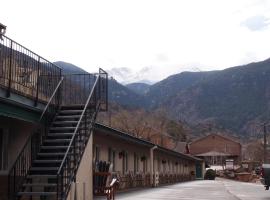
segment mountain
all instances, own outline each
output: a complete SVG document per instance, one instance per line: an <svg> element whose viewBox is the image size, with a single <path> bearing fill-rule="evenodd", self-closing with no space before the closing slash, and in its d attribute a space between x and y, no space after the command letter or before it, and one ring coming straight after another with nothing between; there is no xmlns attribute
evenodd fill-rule
<svg viewBox="0 0 270 200"><path fill-rule="evenodd" d="M137 71L135 71L129 68L123 67L119 67L121 68L113 68L107 71L109 75L119 82L124 85L136 82L150 84L152 84L157 81L150 80L148 74L147 76L148 71L145 67L144 69Z"/></svg>
<svg viewBox="0 0 270 200"><path fill-rule="evenodd" d="M128 106L139 107L143 104L144 98L140 95L126 87L120 84L115 80L114 79L110 79L108 83L109 99L110 103L111 102L117 103L124 106Z"/></svg>
<svg viewBox="0 0 270 200"><path fill-rule="evenodd" d="M270 120L270 58L264 61L241 66L234 67L219 71L201 72L185 72L171 76L166 79L151 86L145 96L149 100L145 106L150 109L156 109L161 108L165 109L172 118L179 120L184 120L191 124L207 123L242 134L251 135L255 125L266 120Z"/></svg>
<svg viewBox="0 0 270 200"><path fill-rule="evenodd" d="M136 107L143 104L142 102L143 100L142 96L133 91L117 82L117 81L111 78L109 78L108 83L108 98L110 102L116 103L127 106L131 106ZM60 61L53 63L62 68L63 72L63 74L74 74L87 73L86 71L75 65L68 63Z"/></svg>
<svg viewBox="0 0 270 200"><path fill-rule="evenodd" d="M152 109L157 108L161 106L170 99L174 98L175 94L179 93L179 92L189 88L190 87L195 84L207 79L209 75L214 74L215 70L210 72L184 72L174 75L170 76L167 78L149 87L147 93L145 94L145 98L150 100L145 102L146 104L145 106Z"/></svg>
<svg viewBox="0 0 270 200"><path fill-rule="evenodd" d="M125 85L125 86L134 92L136 92L138 94L142 95L146 94L150 86L149 84L143 83L133 83L129 84Z"/></svg>
<svg viewBox="0 0 270 200"><path fill-rule="evenodd" d="M54 62L54 64L62 68L63 69L63 73L66 74L72 74L87 73L86 71L70 63L65 62L61 61L56 61L58 62Z"/></svg>
<svg viewBox="0 0 270 200"><path fill-rule="evenodd" d="M217 129L221 129L244 136L249 136L254 135L256 127L261 123L270 120L270 59L261 62L251 63L246 65L238 66L219 71L197 72L184 72L170 76L163 80L152 85L137 83L124 86L120 84L114 79L109 79L109 100L121 105L144 108L150 111L161 110L165 110L172 119L183 121L194 127L205 127L202 129ZM76 72L76 67L59 63L57 64L64 69L64 73L71 72ZM83 69L78 68L78 73ZM196 128L198 132L202 128Z"/></svg>

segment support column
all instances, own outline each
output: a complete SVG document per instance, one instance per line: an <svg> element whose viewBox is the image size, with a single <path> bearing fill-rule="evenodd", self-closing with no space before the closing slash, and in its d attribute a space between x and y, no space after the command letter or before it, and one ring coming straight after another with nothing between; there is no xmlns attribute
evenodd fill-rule
<svg viewBox="0 0 270 200"><path fill-rule="evenodd" d="M153 187L155 185L154 182L154 150L158 148L159 147L155 146L151 148L150 151L150 183Z"/></svg>

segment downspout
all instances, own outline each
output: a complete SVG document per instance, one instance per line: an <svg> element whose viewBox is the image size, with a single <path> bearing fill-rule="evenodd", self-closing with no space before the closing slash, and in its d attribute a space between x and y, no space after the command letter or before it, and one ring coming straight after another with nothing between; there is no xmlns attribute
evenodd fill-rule
<svg viewBox="0 0 270 200"><path fill-rule="evenodd" d="M154 150L158 148L157 146L153 146L150 150L150 183L153 188L155 184L154 183Z"/></svg>

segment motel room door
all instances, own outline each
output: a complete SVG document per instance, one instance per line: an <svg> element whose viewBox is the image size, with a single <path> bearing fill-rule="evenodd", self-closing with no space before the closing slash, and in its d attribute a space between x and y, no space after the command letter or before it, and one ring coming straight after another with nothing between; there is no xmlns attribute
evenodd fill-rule
<svg viewBox="0 0 270 200"><path fill-rule="evenodd" d="M200 179L203 178L202 175L202 164L201 163L197 163L196 166L196 178Z"/></svg>

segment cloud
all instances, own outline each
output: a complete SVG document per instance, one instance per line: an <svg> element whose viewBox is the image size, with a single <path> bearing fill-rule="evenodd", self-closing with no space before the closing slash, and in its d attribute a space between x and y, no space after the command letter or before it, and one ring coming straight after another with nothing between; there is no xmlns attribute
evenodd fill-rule
<svg viewBox="0 0 270 200"><path fill-rule="evenodd" d="M257 15L252 17L251 17L242 22L241 25L247 27L249 30L254 31L260 31L265 29L269 26L270 22L270 19L262 15Z"/></svg>
<svg viewBox="0 0 270 200"><path fill-rule="evenodd" d="M159 62L165 62L169 61L169 60L168 56L164 53L160 53L156 55L156 60Z"/></svg>

